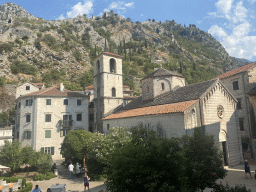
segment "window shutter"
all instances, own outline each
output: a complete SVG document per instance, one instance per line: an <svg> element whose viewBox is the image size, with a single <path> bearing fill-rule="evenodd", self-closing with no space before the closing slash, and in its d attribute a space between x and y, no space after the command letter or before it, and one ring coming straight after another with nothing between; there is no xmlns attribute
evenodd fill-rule
<svg viewBox="0 0 256 192"><path fill-rule="evenodd" d="M26 131L24 131L23 134L23 139L26 139Z"/></svg>
<svg viewBox="0 0 256 192"><path fill-rule="evenodd" d="M44 147L41 147L41 150L39 151L44 152Z"/></svg>
<svg viewBox="0 0 256 192"><path fill-rule="evenodd" d="M28 131L28 139L31 139L31 131Z"/></svg>
<svg viewBox="0 0 256 192"><path fill-rule="evenodd" d="M61 130L60 133L60 137L63 137L63 130Z"/></svg>
<svg viewBox="0 0 256 192"><path fill-rule="evenodd" d="M54 155L54 147L51 147L51 155Z"/></svg>
<svg viewBox="0 0 256 192"><path fill-rule="evenodd" d="M46 130L45 133L45 138L51 138L51 130Z"/></svg>

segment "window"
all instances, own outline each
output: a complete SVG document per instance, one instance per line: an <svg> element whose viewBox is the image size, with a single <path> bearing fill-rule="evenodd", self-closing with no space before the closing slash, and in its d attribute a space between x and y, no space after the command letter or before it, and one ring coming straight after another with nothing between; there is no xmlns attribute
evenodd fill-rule
<svg viewBox="0 0 256 192"><path fill-rule="evenodd" d="M30 114L27 114L26 117L26 122L30 122L30 118L31 120L30 116L31 118Z"/></svg>
<svg viewBox="0 0 256 192"><path fill-rule="evenodd" d="M116 89L114 88L112 88L112 97L116 97Z"/></svg>
<svg viewBox="0 0 256 192"><path fill-rule="evenodd" d="M23 136L24 139L31 139L31 131L24 131Z"/></svg>
<svg viewBox="0 0 256 192"><path fill-rule="evenodd" d="M243 118L239 118L239 121L240 131L244 131L244 119Z"/></svg>
<svg viewBox="0 0 256 192"><path fill-rule="evenodd" d="M161 83L161 88L163 92L165 88L164 83Z"/></svg>
<svg viewBox="0 0 256 192"><path fill-rule="evenodd" d="M97 64L98 74L100 71L100 62L101 61L97 60Z"/></svg>
<svg viewBox="0 0 256 192"><path fill-rule="evenodd" d="M94 108L94 102L90 102L89 104L89 108Z"/></svg>
<svg viewBox="0 0 256 192"><path fill-rule="evenodd" d="M115 66L115 61L112 57L112 59L110 59L110 72L112 73L116 73Z"/></svg>
<svg viewBox="0 0 256 192"><path fill-rule="evenodd" d="M243 99L239 98L236 100L238 100L237 107L238 110L242 108L241 105L241 100Z"/></svg>
<svg viewBox="0 0 256 192"><path fill-rule="evenodd" d="M26 86L26 90L30 90L30 86Z"/></svg>
<svg viewBox="0 0 256 192"><path fill-rule="evenodd" d="M45 138L51 138L51 130L45 130Z"/></svg>
<svg viewBox="0 0 256 192"><path fill-rule="evenodd" d="M45 122L51 122L51 114L45 114Z"/></svg>
<svg viewBox="0 0 256 192"><path fill-rule="evenodd" d="M46 105L51 105L51 99L46 99Z"/></svg>
<svg viewBox="0 0 256 192"><path fill-rule="evenodd" d="M77 106L80 106L82 102L82 100L81 99L77 99Z"/></svg>
<svg viewBox="0 0 256 192"><path fill-rule="evenodd" d="M82 114L77 114L77 118L76 116L77 121L82 121Z"/></svg>
<svg viewBox="0 0 256 192"><path fill-rule="evenodd" d="M19 102L18 107L19 109L21 106L21 102Z"/></svg>
<svg viewBox="0 0 256 192"><path fill-rule="evenodd" d="M67 132L68 134L69 129L61 129L60 132L60 137L66 136Z"/></svg>
<svg viewBox="0 0 256 192"><path fill-rule="evenodd" d="M238 90L239 88L238 81L234 81L233 84L233 90Z"/></svg>
<svg viewBox="0 0 256 192"><path fill-rule="evenodd" d="M32 106L32 104L33 100L31 99L27 100L26 101L26 106Z"/></svg>
<svg viewBox="0 0 256 192"><path fill-rule="evenodd" d="M42 147L41 150L41 152L45 152L43 153L54 155L54 147Z"/></svg>
<svg viewBox="0 0 256 192"><path fill-rule="evenodd" d="M68 105L68 99L64 99L64 100L63 104L66 105Z"/></svg>
<svg viewBox="0 0 256 192"><path fill-rule="evenodd" d="M110 126L111 125L107 124L107 130L109 130Z"/></svg>
<svg viewBox="0 0 256 192"><path fill-rule="evenodd" d="M89 120L92 121L94 120L94 114L90 114L89 116Z"/></svg>

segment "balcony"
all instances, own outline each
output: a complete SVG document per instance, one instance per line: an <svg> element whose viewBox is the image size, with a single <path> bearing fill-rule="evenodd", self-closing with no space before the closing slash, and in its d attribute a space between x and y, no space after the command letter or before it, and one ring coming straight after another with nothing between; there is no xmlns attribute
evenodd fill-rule
<svg viewBox="0 0 256 192"><path fill-rule="evenodd" d="M59 120L59 123L60 127L65 128L70 128L72 125L73 120Z"/></svg>

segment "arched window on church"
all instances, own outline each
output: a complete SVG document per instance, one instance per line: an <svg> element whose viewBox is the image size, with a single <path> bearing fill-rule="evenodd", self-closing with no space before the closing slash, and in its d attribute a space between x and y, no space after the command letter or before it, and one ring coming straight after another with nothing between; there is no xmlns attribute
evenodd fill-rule
<svg viewBox="0 0 256 192"><path fill-rule="evenodd" d="M161 83L161 88L163 92L165 88L165 87L164 83Z"/></svg>
<svg viewBox="0 0 256 192"><path fill-rule="evenodd" d="M116 97L116 90L113 86L112 91L112 97Z"/></svg>
<svg viewBox="0 0 256 192"><path fill-rule="evenodd" d="M116 73L116 64L115 59L111 58L113 59L110 59L110 72L112 73Z"/></svg>
<svg viewBox="0 0 256 192"><path fill-rule="evenodd" d="M97 60L97 68L99 74L100 72L100 62L101 61Z"/></svg>

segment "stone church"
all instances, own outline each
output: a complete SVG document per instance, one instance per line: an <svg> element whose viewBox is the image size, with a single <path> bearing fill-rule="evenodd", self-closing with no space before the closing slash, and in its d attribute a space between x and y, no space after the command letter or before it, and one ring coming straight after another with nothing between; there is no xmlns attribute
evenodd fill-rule
<svg viewBox="0 0 256 192"><path fill-rule="evenodd" d="M111 127L128 127L137 126L141 124L147 128L157 131L160 136L168 138L175 137L180 137L183 135L192 135L194 127L202 127L205 132L214 136L215 144L220 150L224 152L224 161L226 165L233 166L239 164L243 161L241 140L236 112L236 108L237 100L223 84L219 79L212 80L186 86L184 77L177 73L160 68L141 80L142 91L142 95L124 106L123 103L123 97L122 60L121 56L108 52L104 52L94 59L94 88L95 98L94 119L96 127L96 131L107 133Z"/></svg>

